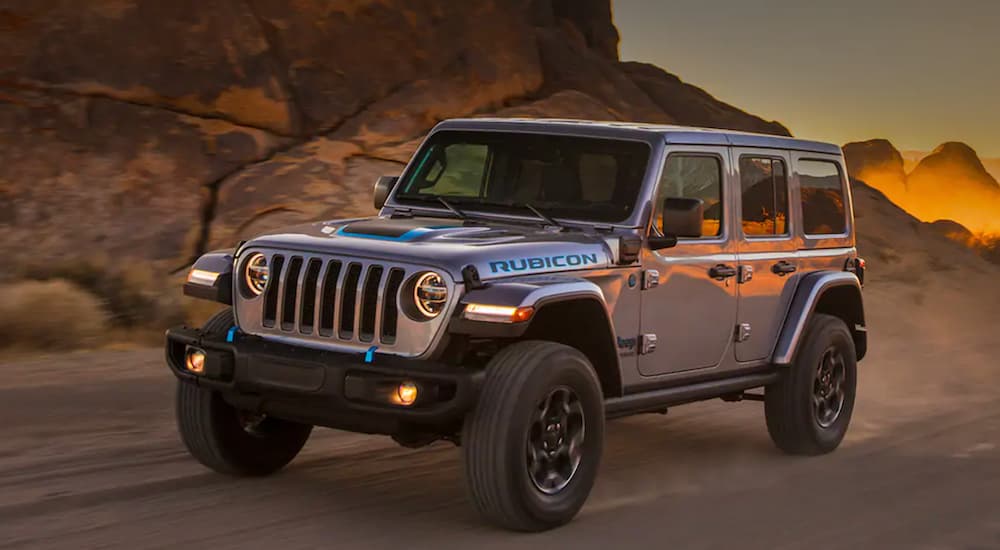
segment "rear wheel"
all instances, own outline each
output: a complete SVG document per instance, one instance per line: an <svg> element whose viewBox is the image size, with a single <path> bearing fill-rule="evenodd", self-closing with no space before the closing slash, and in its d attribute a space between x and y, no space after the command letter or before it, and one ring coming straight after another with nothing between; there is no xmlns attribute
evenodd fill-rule
<svg viewBox="0 0 1000 550"><path fill-rule="evenodd" d="M811 455L827 453L837 448L845 435L851 419L855 399L857 375L855 346L848 328L840 318L823 314L815 314L807 326L802 344L794 360L777 383L767 387L765 391L765 415L769 433L776 446L788 453Z"/></svg>
<svg viewBox="0 0 1000 550"><path fill-rule="evenodd" d="M312 426L297 423L240 410L226 403L220 394L184 381L178 381L176 400L177 423L182 440L192 456L205 466L220 473L243 476L264 476L279 470L295 457L308 439ZM214 316L202 329L206 332L216 336L224 334L234 323L232 309L227 309Z"/></svg>
<svg viewBox="0 0 1000 550"><path fill-rule="evenodd" d="M540 531L561 525L571 520L586 501L595 479L603 447L604 425L603 397L594 369L583 354L569 346L543 341L525 341L508 346L490 361L477 408L466 418L462 438L467 480L472 498L479 511L488 521L505 528L522 531Z"/></svg>

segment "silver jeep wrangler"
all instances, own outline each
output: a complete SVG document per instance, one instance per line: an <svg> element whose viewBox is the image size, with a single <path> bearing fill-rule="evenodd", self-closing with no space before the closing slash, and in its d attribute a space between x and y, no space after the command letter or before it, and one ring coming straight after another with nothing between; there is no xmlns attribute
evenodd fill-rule
<svg viewBox="0 0 1000 550"><path fill-rule="evenodd" d="M189 272L185 294L230 305L200 329L176 328L167 332L166 360L179 381L176 406L180 433L192 456L212 470L237 475L268 475L288 464L303 447L314 425L389 436L411 448L444 439L461 446L472 501L488 521L514 530L541 531L568 522L584 504L598 471L607 419L709 399L764 401L767 429L778 448L797 455L834 451L845 435L855 403L856 365L868 347L861 293L865 262L857 256L850 189L841 150L834 145L773 136L655 125L554 120L469 119L444 121L430 133L400 177L382 177L374 187L378 217L321 222L277 231L201 257Z"/></svg>

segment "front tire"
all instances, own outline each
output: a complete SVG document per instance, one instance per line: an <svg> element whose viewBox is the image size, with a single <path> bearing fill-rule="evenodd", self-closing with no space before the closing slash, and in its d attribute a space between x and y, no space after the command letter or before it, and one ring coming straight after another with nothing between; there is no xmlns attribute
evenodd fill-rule
<svg viewBox="0 0 1000 550"><path fill-rule="evenodd" d="M604 414L603 397L595 371L586 357L576 349L557 343L541 341L524 341L503 348L489 363L479 402L464 423L462 442L467 481L473 502L486 520L500 527L520 531L542 531L567 523L576 515L586 500L595 480L603 448L604 432Z"/></svg>
<svg viewBox="0 0 1000 550"><path fill-rule="evenodd" d="M846 325L841 319L831 315L815 314L807 325L801 346L794 360L778 381L765 389L765 414L768 431L775 445L786 453L797 455L815 455L829 453L838 447L847 431L855 402L857 376L856 354L853 339Z"/></svg>
<svg viewBox="0 0 1000 550"><path fill-rule="evenodd" d="M239 410L227 403L219 393L201 388L190 382L178 381L176 397L176 411L178 428L183 442L192 456L205 466L217 472L237 476L264 476L278 471L292 460L303 447L311 432L311 426ZM226 309L209 320L203 328L206 333L216 336L223 335L234 323L232 309Z"/></svg>

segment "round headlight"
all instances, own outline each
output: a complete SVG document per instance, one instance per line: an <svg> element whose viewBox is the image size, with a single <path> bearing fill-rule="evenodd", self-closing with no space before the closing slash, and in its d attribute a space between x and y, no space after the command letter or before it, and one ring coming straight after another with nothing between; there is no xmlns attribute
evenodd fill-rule
<svg viewBox="0 0 1000 550"><path fill-rule="evenodd" d="M414 285L414 298L417 309L421 314L428 318L433 318L439 315L446 305L448 292L444 279L439 274L432 272L427 272L418 277Z"/></svg>
<svg viewBox="0 0 1000 550"><path fill-rule="evenodd" d="M269 267L265 256L260 253L256 253L249 258L245 265L245 270L244 279L248 290L255 295L262 294L267 284L269 276Z"/></svg>

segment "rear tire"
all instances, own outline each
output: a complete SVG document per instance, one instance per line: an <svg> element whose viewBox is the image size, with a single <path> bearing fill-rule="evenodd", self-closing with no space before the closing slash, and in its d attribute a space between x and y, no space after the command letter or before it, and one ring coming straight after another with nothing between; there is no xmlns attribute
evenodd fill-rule
<svg viewBox="0 0 1000 550"><path fill-rule="evenodd" d="M184 443L191 455L205 466L217 472L237 476L264 476L278 471L292 460L302 448L310 435L312 426L260 415L252 415L228 405L219 393L201 388L190 382L178 381L176 397L176 413L179 432ZM231 308L217 314L204 325L203 331L216 336L224 334L235 324Z"/></svg>
<svg viewBox="0 0 1000 550"><path fill-rule="evenodd" d="M814 314L807 325L801 346L792 364L783 372L779 381L765 388L765 414L768 431L775 445L786 453L797 455L815 455L829 453L838 447L847 431L855 402L857 377L856 354L853 339L846 325L841 319L831 315Z"/></svg>
<svg viewBox="0 0 1000 550"><path fill-rule="evenodd" d="M542 531L567 523L576 515L586 500L596 477L604 442L604 410L603 397L596 373L587 358L575 348L547 341L524 341L505 347L490 361L478 404L465 420L462 441L467 481L472 500L484 518L497 526L518 531Z"/></svg>

